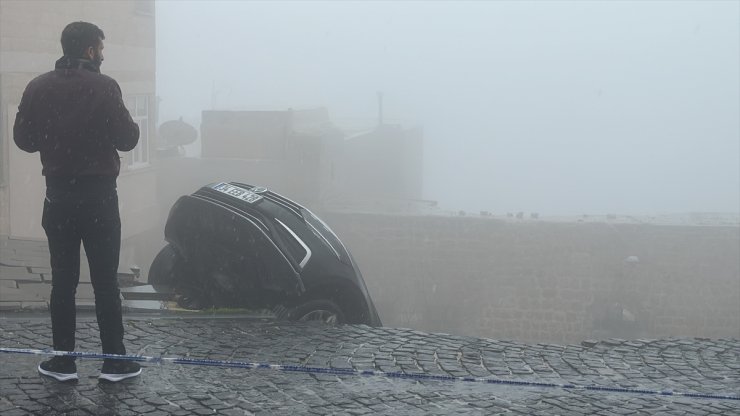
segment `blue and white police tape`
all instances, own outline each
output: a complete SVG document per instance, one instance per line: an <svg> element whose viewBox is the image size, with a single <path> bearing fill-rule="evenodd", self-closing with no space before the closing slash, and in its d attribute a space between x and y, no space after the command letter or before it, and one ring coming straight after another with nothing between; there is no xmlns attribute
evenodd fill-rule
<svg viewBox="0 0 740 416"><path fill-rule="evenodd" d="M507 385L525 387L556 388L562 389L639 394L722 400L740 400L740 396L728 394L717 394L682 392L675 391L668 389L659 390L588 385L581 385L570 383L556 383L477 377L462 377L416 373L390 372L375 370L361 370L349 368L333 368L235 361L173 357L161 357L137 355L122 355L88 352L74 352L36 349L6 348L0 347L0 353L40 355L49 356L65 356L83 359L113 359L162 364L170 363L174 364L248 369L267 369L288 372L294 372L343 376L371 376L426 381L462 382Z"/></svg>

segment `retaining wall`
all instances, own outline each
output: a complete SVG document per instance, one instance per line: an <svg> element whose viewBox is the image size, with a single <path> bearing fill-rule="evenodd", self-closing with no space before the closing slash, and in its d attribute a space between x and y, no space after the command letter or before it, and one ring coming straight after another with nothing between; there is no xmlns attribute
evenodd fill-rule
<svg viewBox="0 0 740 416"><path fill-rule="evenodd" d="M556 223L540 221L507 221L490 218L428 216L402 216L330 213L322 215L350 249L359 265L385 325L484 337L539 342L570 343L589 338L740 337L740 227L677 226L595 223Z"/></svg>

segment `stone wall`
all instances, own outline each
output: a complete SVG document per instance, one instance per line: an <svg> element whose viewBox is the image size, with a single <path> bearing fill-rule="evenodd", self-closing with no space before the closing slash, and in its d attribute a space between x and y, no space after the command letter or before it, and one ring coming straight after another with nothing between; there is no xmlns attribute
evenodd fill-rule
<svg viewBox="0 0 740 416"><path fill-rule="evenodd" d="M597 223L561 223L538 221L507 221L489 218L426 216L396 216L330 213L322 215L353 253L385 325L494 338L539 342L570 343L589 338L740 337L740 227L674 226Z"/></svg>

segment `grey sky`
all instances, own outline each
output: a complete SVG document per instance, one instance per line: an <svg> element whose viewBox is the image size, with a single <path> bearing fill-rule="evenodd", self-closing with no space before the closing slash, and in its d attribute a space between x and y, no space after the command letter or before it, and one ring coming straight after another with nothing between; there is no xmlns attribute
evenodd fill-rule
<svg viewBox="0 0 740 416"><path fill-rule="evenodd" d="M545 215L590 213L645 214L703 211L739 212L740 208L740 1L574 2L329 2L161 1L157 3L157 79L161 121L181 116L197 126L202 109L270 109L327 107L338 124L366 121L369 126L376 117L376 91L384 91L386 118L424 126L425 132L425 196L450 209L537 212Z"/></svg>

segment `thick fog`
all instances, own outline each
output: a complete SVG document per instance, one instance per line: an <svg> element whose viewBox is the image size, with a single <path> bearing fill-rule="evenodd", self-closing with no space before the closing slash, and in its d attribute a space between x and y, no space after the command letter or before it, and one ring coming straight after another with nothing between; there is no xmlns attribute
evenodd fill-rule
<svg viewBox="0 0 740 416"><path fill-rule="evenodd" d="M201 109L235 110L326 107L337 125L372 126L378 115L378 91L384 94L384 121L424 127L424 197L452 210L529 211L555 215L590 214L643 214L697 212L738 212L740 196L740 67L739 2L318 2L166 1L157 3L157 88L160 99L160 122L180 117L198 127ZM187 151L197 155L197 145Z"/></svg>
<svg viewBox="0 0 740 416"><path fill-rule="evenodd" d="M7 144L0 175L0 255L3 280L1 301L23 309L28 302L45 308L50 280L43 217L44 180L37 154L27 154L10 141L14 113L26 83L59 59L59 31L72 19L98 22L107 35L103 73L119 81L125 103L140 128L139 145L123 153L117 191L122 225L119 269L125 301L135 309L273 315L280 319L369 324L532 342L578 343L585 339L694 337L726 339L740 336L740 1L428 1L290 2L158 0L121 2L0 0L2 105L8 112ZM91 301L94 294L87 260L83 264L78 301ZM42 32L17 22L46 21Z"/></svg>

